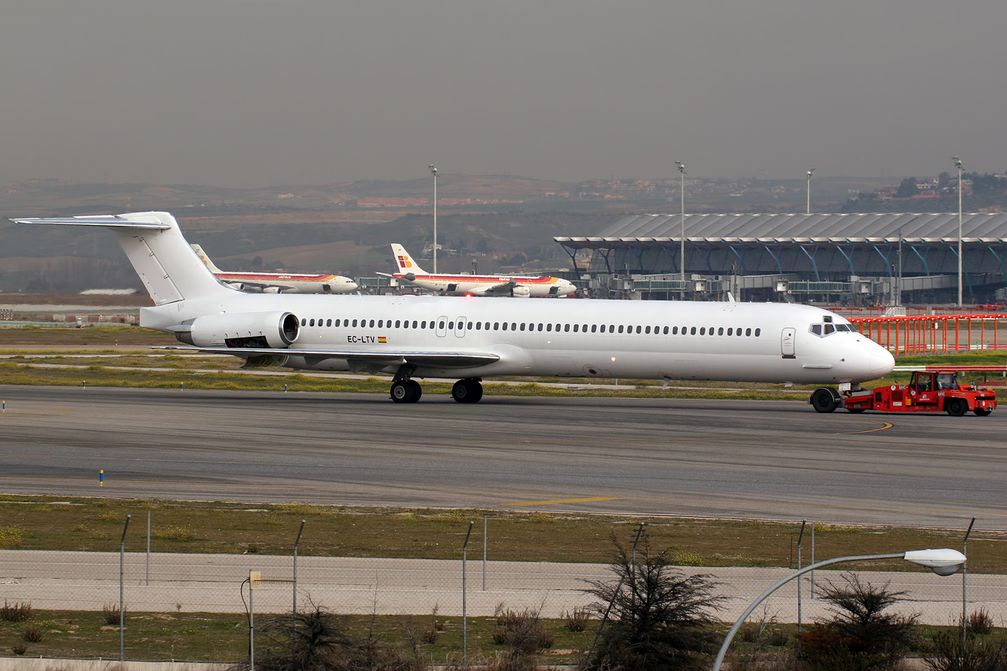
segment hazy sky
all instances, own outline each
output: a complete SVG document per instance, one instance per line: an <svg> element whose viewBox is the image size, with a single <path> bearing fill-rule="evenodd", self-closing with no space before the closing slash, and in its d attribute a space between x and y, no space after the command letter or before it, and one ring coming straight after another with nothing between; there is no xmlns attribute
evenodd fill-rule
<svg viewBox="0 0 1007 671"><path fill-rule="evenodd" d="M809 166L827 175L887 176L935 174L952 168L950 156L960 153L968 170L1007 170L1007 38L1007 3L1002 0L707 0L687 2L666 0L437 0L425 1L177 0L0 0L0 181L49 176L81 181L141 181L248 186L423 176L430 161L449 173L508 173L565 180L613 176L670 177L679 159L697 176L801 177Z"/></svg>

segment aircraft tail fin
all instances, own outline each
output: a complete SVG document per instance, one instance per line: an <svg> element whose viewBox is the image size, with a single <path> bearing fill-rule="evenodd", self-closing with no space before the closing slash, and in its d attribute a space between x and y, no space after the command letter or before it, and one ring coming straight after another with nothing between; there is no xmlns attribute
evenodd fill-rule
<svg viewBox="0 0 1007 671"><path fill-rule="evenodd" d="M405 274L427 274L413 259L401 244L396 243L392 243L391 247L396 261L398 272Z"/></svg>
<svg viewBox="0 0 1007 671"><path fill-rule="evenodd" d="M190 246L196 254L197 256L210 271L212 273L217 274L222 272L208 256L199 244L192 243Z"/></svg>
<svg viewBox="0 0 1007 671"><path fill-rule="evenodd" d="M114 232L133 266L155 303L161 305L188 299L208 297L230 291L220 283L200 260L185 240L174 217L166 212L141 212L114 215L44 218L27 218L13 219L16 223L34 225L65 225L106 228Z"/></svg>

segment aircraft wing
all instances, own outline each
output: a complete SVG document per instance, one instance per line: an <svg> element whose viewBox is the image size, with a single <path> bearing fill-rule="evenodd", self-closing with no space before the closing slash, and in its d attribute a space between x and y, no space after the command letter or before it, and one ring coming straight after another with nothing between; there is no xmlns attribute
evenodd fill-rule
<svg viewBox="0 0 1007 671"><path fill-rule="evenodd" d="M303 348L240 348L184 346L164 346L156 349L192 351L232 355L246 358L266 356L299 356L322 359L338 359L386 365L414 364L421 366L451 368L460 368L473 367L493 363L499 360L500 356L492 353L404 350L397 350L385 348L367 350L327 348L323 349Z"/></svg>
<svg viewBox="0 0 1007 671"><path fill-rule="evenodd" d="M508 296L512 294L514 289L518 285L513 282L509 281L507 282L503 282L485 287L478 290L478 295L495 296Z"/></svg>

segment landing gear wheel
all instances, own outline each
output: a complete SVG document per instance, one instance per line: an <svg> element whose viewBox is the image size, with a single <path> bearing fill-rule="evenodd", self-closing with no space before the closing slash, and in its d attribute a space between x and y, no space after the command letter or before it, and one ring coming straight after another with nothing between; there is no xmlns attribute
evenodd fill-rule
<svg viewBox="0 0 1007 671"><path fill-rule="evenodd" d="M945 411L951 416L959 417L964 415L968 410L968 404L964 399L956 398L946 400L945 405Z"/></svg>
<svg viewBox="0 0 1007 671"><path fill-rule="evenodd" d="M974 411L976 416L984 417L990 415L992 411L981 407L977 407Z"/></svg>
<svg viewBox="0 0 1007 671"><path fill-rule="evenodd" d="M453 385L451 394L454 400L459 403L476 403L481 400L483 393L483 389L479 380L473 379L463 379L458 381Z"/></svg>
<svg viewBox="0 0 1007 671"><path fill-rule="evenodd" d="M390 390L390 396L395 403L414 403L418 401L422 394L422 390L419 384L413 380L393 381Z"/></svg>
<svg viewBox="0 0 1007 671"><path fill-rule="evenodd" d="M819 388L814 391L810 398L810 402L816 411L820 413L830 413L835 411L841 403L841 398L836 390L829 388Z"/></svg>

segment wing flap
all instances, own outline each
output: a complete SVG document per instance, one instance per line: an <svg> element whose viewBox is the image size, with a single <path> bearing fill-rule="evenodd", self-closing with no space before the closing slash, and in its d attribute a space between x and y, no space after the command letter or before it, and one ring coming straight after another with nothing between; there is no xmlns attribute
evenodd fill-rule
<svg viewBox="0 0 1007 671"><path fill-rule="evenodd" d="M450 368L458 368L473 367L493 363L500 360L500 355L491 353L453 352L448 351L380 350L326 349L299 348L293 349L207 347L189 346L166 346L157 348L180 351L195 351L244 357L269 356L302 356L306 357L340 359L348 361L362 361L392 365L410 364Z"/></svg>

